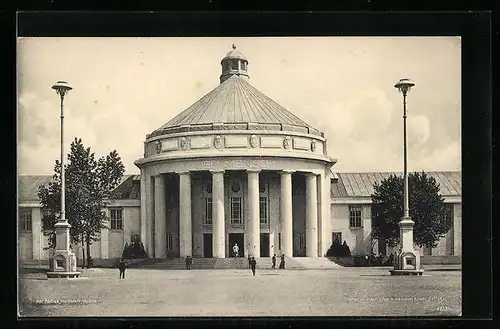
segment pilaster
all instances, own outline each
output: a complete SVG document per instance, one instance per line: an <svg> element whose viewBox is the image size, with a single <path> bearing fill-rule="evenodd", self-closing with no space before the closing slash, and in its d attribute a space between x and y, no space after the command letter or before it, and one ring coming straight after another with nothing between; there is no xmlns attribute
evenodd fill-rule
<svg viewBox="0 0 500 329"><path fill-rule="evenodd" d="M32 208L32 254L33 260L41 260L42 240L42 233L41 212L41 208Z"/></svg>

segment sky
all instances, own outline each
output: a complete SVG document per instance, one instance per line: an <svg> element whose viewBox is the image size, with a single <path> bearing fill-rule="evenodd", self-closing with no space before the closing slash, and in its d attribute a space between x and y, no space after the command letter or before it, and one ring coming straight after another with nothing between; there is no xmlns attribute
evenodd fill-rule
<svg viewBox="0 0 500 329"><path fill-rule="evenodd" d="M66 154L72 141L76 136L100 158L115 149L121 157L127 174L140 173L134 162L143 156L143 143L147 134L162 126L177 114L219 85L220 61L230 51L233 43L247 58L251 84L272 99L308 123L324 132L328 142L328 155L338 161L331 170L338 172L403 172L403 97L393 85L401 78L409 78L416 84L407 96L408 154L408 171L444 171L461 170L461 39L457 37L404 37L392 38L364 37L236 38L18 38L18 173L25 175L52 174L55 162L60 156L60 100L51 86L58 80L65 80L74 88L64 99L64 132Z"/></svg>

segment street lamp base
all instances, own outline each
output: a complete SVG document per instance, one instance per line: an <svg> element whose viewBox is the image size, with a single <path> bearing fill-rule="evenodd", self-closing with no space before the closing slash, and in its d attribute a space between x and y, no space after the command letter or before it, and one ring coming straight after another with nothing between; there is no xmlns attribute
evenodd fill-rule
<svg viewBox="0 0 500 329"><path fill-rule="evenodd" d="M420 253L415 250L402 250L395 256L394 263L394 268L390 271L391 275L420 275L424 272L421 268L420 259Z"/></svg>
<svg viewBox="0 0 500 329"><path fill-rule="evenodd" d="M56 272L46 272L47 278L79 278L81 274L81 272L70 272L58 271Z"/></svg>
<svg viewBox="0 0 500 329"><path fill-rule="evenodd" d="M425 270L398 270L392 269L394 270L390 270L391 275L400 275L398 276L405 275L422 275L424 271Z"/></svg>
<svg viewBox="0 0 500 329"><path fill-rule="evenodd" d="M77 271L76 264L76 256L72 251L68 250L55 250L49 262L50 262L49 266L50 270L46 274L48 278L75 278L79 277L81 273Z"/></svg>

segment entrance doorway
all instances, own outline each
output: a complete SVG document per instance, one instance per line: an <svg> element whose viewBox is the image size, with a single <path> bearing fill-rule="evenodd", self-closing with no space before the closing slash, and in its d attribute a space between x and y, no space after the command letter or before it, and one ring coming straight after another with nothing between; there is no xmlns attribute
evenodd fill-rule
<svg viewBox="0 0 500 329"><path fill-rule="evenodd" d="M269 248L269 233L261 233L260 236L260 256L263 257L270 257Z"/></svg>
<svg viewBox="0 0 500 329"><path fill-rule="evenodd" d="M239 248L238 256L240 257L244 257L244 234L242 233L229 233L228 239L229 243L229 251L230 257L234 257L233 248L234 245L237 244Z"/></svg>
<svg viewBox="0 0 500 329"><path fill-rule="evenodd" d="M212 234L210 233L204 233L203 236L203 257L206 258L211 258L213 257L212 242Z"/></svg>

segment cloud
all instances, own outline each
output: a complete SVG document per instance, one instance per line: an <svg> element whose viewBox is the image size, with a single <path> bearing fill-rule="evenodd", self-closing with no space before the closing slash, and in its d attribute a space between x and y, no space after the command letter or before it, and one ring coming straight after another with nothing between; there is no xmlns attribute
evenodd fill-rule
<svg viewBox="0 0 500 329"><path fill-rule="evenodd" d="M402 168L402 98L392 86L402 76L409 76L418 83L410 99L408 124L409 164L427 166L446 167L460 160L460 53L456 38L371 38L202 38L31 38L19 43L19 154L20 168L33 173L51 173L54 160L59 157L59 126L58 99L50 85L62 77L75 87L65 105L65 124L66 150L73 137L80 137L100 158L115 148L122 157L127 172L139 172L133 162L142 156L145 135L159 127L217 86L220 73L220 61L234 42L249 60L250 82L262 92L313 126L324 132L328 141L328 154L340 161L334 168L345 171L394 171Z"/></svg>
<svg viewBox="0 0 500 329"><path fill-rule="evenodd" d="M415 147L420 147L429 139L430 133L430 123L427 117L423 115L408 115L407 120L408 130L407 134L408 140L408 147L414 148Z"/></svg>
<svg viewBox="0 0 500 329"><path fill-rule="evenodd" d="M411 162L409 162L409 169L411 166L412 170L441 171L455 170L459 170L461 167L461 146L459 142L453 142L441 148L435 149L429 152L429 151L421 153L418 157L413 157Z"/></svg>

